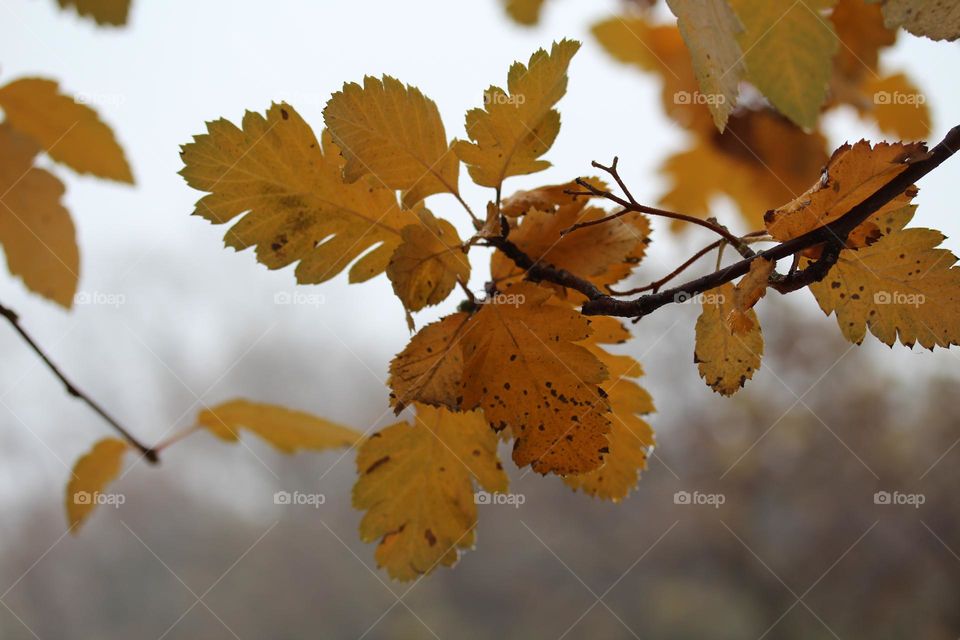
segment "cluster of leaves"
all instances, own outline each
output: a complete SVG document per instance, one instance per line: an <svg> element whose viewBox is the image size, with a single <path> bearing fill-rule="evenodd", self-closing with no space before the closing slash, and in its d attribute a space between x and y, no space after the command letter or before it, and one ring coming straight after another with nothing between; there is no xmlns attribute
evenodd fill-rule
<svg viewBox="0 0 960 640"><path fill-rule="evenodd" d="M827 141L819 127L822 114L841 108L851 109L885 133L901 140L920 140L929 136L931 118L923 94L904 73L882 71L879 54L896 43L898 26L903 24L914 33L938 39L960 37L960 8L926 8L928 1L887 2L883 7L860 0L696 0L670 0L666 3L678 19L674 24L657 23L652 0L629 3L626 13L596 22L591 29L599 44L617 61L658 76L662 83L662 103L667 116L690 133L689 147L666 158L661 169L671 185L660 201L664 207L706 217L716 196L725 196L734 202L751 229L760 226L762 213L802 192L828 159ZM514 0L507 5L509 14L523 24L535 24L533 7L544 3Z"/></svg>
<svg viewBox="0 0 960 640"><path fill-rule="evenodd" d="M543 474L555 474L575 490L616 502L632 490L655 441L643 416L653 411L652 399L636 380L643 372L637 360L610 350L631 336L615 313L596 315L586 309L599 302L618 309L610 288L634 272L651 238L648 214L704 223L745 256L741 279L729 276L704 291L693 356L707 385L726 396L736 392L759 369L764 344L755 306L768 290L796 281L809 286L826 314L835 313L845 338L860 343L868 330L885 343L945 347L960 343L960 273L937 231L906 227L914 213L915 187L906 184L836 238L824 238L771 258L747 246L755 242L790 243L849 219L864 203L932 156L922 143L858 143L838 148L823 167L810 168L800 197L785 197L757 217L762 230L737 238L718 223L638 205L613 166L604 168L628 199L616 198L598 177L502 195L505 179L547 169L544 158L561 129L557 104L567 89L567 69L580 44L566 39L509 68L506 88L490 86L481 106L466 113L466 138L449 140L435 104L418 89L387 76L347 84L328 101L319 137L290 104L273 104L265 113L247 112L239 125L219 119L182 148L183 178L203 195L193 212L215 224L232 223L224 241L236 251L254 247L257 259L272 270L294 265L298 283L319 284L345 271L350 282L361 283L385 273L415 329L414 314L447 299L459 285L467 296L457 311L421 328L390 364L390 402L398 414L409 408L410 419L367 435L282 407L236 401L202 412L196 425L230 441L245 427L284 451L357 447L354 505L364 511L360 538L377 543L376 560L396 579L410 579L456 561L459 551L472 546L477 518L474 490L506 491L508 480L497 452L499 439L512 441L513 463ZM97 493L118 474L127 444L111 439L101 443L77 465L67 500L72 522L78 525L90 510L72 499L75 492ZM447 193L470 216L476 232L462 239L455 226L426 207L427 198ZM737 117L755 123L785 123L770 107L714 111L707 124L733 131ZM683 2L672 2L690 39L712 56L731 44L703 36L703 15L684 16ZM479 248L492 248L491 277L480 300L470 291L471 262ZM483 216L477 216L458 189L461 163L475 183L492 191ZM714 36L739 19L725 3L713 2L710 23ZM775 128L756 138L785 156L800 155ZM884 304L881 295L892 291L923 295L925 305ZM612 214L592 204L594 197L619 203L622 209ZM789 280L823 265L830 268L809 281ZM777 259L794 260L787 277L776 272Z"/></svg>
<svg viewBox="0 0 960 640"><path fill-rule="evenodd" d="M61 202L65 187L52 173L34 165L38 156L43 151L53 160L80 173L125 183L133 183L133 178L123 152L109 127L102 122L93 109L59 90L56 82L38 78L22 78L0 87L0 103L4 116L0 131L0 237L11 275L19 276L30 290L67 308L72 306L78 283L79 257L74 224L69 213Z"/></svg>

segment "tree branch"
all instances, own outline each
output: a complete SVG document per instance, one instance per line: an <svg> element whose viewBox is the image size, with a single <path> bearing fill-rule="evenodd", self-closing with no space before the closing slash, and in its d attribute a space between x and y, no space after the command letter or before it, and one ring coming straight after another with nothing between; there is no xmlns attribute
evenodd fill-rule
<svg viewBox="0 0 960 640"><path fill-rule="evenodd" d="M83 401L111 426L132 446L141 452L150 463L159 463L159 458L156 450L145 445L136 439L133 435L111 416L97 403L73 384L51 360L20 324L18 313L0 303L0 315L7 319L21 337L63 384L68 394Z"/></svg>
<svg viewBox="0 0 960 640"><path fill-rule="evenodd" d="M804 270L782 277L775 288L782 291L790 291L823 279L839 257L839 252L848 234L870 216L911 186L918 180L936 168L960 149L960 126L956 126L932 149L927 157L915 162L836 221L758 253L757 256L776 261L822 243L827 243L820 258ZM605 315L640 318L665 305L680 299L685 299L731 281L747 273L752 259L744 259L724 269L690 281L672 289L642 296L630 301L623 301L608 297L592 299L583 305L582 312L586 315Z"/></svg>
<svg viewBox="0 0 960 640"><path fill-rule="evenodd" d="M737 248L745 258L727 267L670 289L644 295L632 300L619 300L600 291L594 284L563 269L532 259L505 237L487 239L487 244L498 249L527 272L527 277L533 280L551 282L580 292L588 298L580 310L585 315L606 315L639 319L667 304L683 300L732 281L748 272L753 259L761 257L775 262L814 246L824 244L820 258L802 270L792 269L787 275L773 274L769 282L771 287L782 293L790 292L822 280L839 258L849 233L882 207L909 188L918 180L935 169L960 149L960 124L950 130L942 141L933 148L926 157L915 162L837 220L758 253L753 252L742 239L733 235L723 226L710 221L650 208L635 202L619 178L616 159L611 167L594 164L612 175L629 199L625 200L578 179L578 183L588 191L573 194L600 196L617 203L626 210L594 222L608 221L631 211L661 215L692 222L711 229ZM565 232L576 230L576 225Z"/></svg>
<svg viewBox="0 0 960 640"><path fill-rule="evenodd" d="M534 281L548 281L578 291L591 300L600 299L607 297L601 290L592 283L571 273L564 269L533 259L505 237L488 238L486 244L496 248L502 252L518 266L525 270L527 278Z"/></svg>

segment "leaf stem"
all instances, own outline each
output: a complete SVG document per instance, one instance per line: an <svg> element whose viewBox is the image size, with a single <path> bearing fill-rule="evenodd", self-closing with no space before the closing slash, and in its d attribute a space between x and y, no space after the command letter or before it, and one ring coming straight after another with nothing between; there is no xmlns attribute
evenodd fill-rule
<svg viewBox="0 0 960 640"><path fill-rule="evenodd" d="M170 437L155 444L152 448L154 452L159 452L200 430L201 426L198 424L194 424L175 433Z"/></svg>

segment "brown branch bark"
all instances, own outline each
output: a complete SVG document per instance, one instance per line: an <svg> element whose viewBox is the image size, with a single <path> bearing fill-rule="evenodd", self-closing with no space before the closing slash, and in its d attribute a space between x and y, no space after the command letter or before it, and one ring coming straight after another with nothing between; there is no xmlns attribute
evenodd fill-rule
<svg viewBox="0 0 960 640"><path fill-rule="evenodd" d="M66 376L23 328L20 323L18 313L0 303L0 314L8 321L27 344L40 358L48 368L63 384L68 394L81 400L86 404L113 428L132 446L141 452L150 463L159 463L159 458L155 449L145 445L135 438L132 434L110 415L95 401L76 386Z"/></svg>

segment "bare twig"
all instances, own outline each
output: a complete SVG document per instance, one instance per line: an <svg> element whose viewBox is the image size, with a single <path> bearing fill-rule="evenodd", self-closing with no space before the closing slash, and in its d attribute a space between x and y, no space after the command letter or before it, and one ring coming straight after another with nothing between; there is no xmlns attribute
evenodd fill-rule
<svg viewBox="0 0 960 640"><path fill-rule="evenodd" d="M679 266L667 275L644 286L624 291L617 291L608 286L606 287L611 295L620 296L631 295L648 291L655 293L665 284L676 277L709 252L721 246L724 240L718 240L698 251Z"/></svg>
<svg viewBox="0 0 960 640"><path fill-rule="evenodd" d="M686 222L707 228L725 239L745 257L752 257L753 252L724 226L719 224L714 220L707 220L681 213L674 212L641 204L636 201L625 184L617 168L619 158L615 157L612 165L608 167L594 161L591 165L608 173L620 187L627 199L625 199L598 187L581 178L576 179L576 183L585 189L585 191L567 191L568 194L575 196L592 196L604 198L621 206L623 210L599 219L578 223L561 231L562 236L582 228L604 223L611 221L633 212L642 213Z"/></svg>
<svg viewBox="0 0 960 640"><path fill-rule="evenodd" d="M104 410L100 405L74 385L51 360L20 324L18 313L0 303L0 314L8 321L27 344L41 359L51 371L63 384L68 394L81 400L85 403L112 427L132 446L140 451L149 462L154 463L160 462L156 449L146 446L138 440L124 427Z"/></svg>
<svg viewBox="0 0 960 640"><path fill-rule="evenodd" d="M631 295L648 291L655 293L668 282L672 280L712 250L719 248L717 270L720 268L719 261L722 256L723 247L728 243L724 240L717 240L698 251L667 275L644 286L624 291L618 291L609 286L605 287L611 295L618 296ZM751 240L756 242L759 236L765 236L767 231L755 231L747 234L740 239L744 242Z"/></svg>

